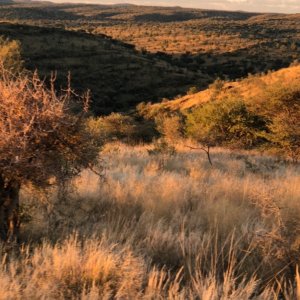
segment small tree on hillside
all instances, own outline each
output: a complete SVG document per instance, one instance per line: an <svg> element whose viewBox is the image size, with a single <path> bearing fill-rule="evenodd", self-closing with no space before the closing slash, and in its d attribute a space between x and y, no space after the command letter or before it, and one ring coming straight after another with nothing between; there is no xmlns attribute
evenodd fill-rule
<svg viewBox="0 0 300 300"><path fill-rule="evenodd" d="M30 77L11 77L10 73L3 70L0 77L0 132L1 136L0 143L0 236L1 240L7 240L17 235L19 226L19 192L22 184L31 183L40 187L47 186L51 178L55 178L59 181L77 175L81 169L89 166L95 159L97 155L97 149L92 145L91 140L84 129L83 114L75 116L70 111L70 105L75 97L70 89L58 95L55 91L52 83L51 88L48 90L36 74ZM88 104L88 96L83 96L84 111L86 111Z"/></svg>
<svg viewBox="0 0 300 300"><path fill-rule="evenodd" d="M195 140L204 146L202 149L207 153L209 160L211 164L210 153L210 148L216 146L221 146L221 145L237 147L249 148L262 141L262 133L266 128L265 120L249 111L243 101L232 99L223 99L225 100L209 102L200 107L197 108L187 115L186 126L186 132L187 136Z"/></svg>

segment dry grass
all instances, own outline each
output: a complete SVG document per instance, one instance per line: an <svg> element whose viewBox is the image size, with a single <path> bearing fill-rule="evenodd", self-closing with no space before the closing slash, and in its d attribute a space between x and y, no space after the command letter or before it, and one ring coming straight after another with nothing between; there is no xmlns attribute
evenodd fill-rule
<svg viewBox="0 0 300 300"><path fill-rule="evenodd" d="M32 220L23 227L23 239L26 244L17 255L3 255L0 276L0 299L199 299L203 300L226 299L276 299L280 296L294 300L299 290L299 273L294 272L299 261L300 189L299 166L291 165L266 157L261 157L249 154L236 154L217 149L212 153L214 166L210 167L204 154L179 149L175 156L167 156L163 154L149 155L146 147L131 147L115 144L104 147L102 155L104 168L102 179L87 171L75 180L76 191L66 197L49 196L47 201L55 206L40 204L31 210ZM24 203L30 207L35 197L40 199L41 195L23 190Z"/></svg>

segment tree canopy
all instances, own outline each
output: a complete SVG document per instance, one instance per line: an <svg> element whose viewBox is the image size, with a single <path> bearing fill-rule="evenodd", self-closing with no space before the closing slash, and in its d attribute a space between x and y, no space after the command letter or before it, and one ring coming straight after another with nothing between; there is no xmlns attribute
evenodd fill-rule
<svg viewBox="0 0 300 300"><path fill-rule="evenodd" d="M262 136L261 132L266 129L266 125L264 119L256 115L248 110L246 105L242 100L232 99L225 99L220 101L211 101L193 110L191 113L187 114L186 127L186 131L187 135L202 144L209 147L225 145L233 146L237 147L239 145L245 147L251 147L260 141Z"/></svg>

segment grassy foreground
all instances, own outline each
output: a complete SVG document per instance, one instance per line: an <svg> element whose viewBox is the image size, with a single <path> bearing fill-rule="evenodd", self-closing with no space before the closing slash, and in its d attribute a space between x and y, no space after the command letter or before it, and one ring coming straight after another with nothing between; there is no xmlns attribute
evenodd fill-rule
<svg viewBox="0 0 300 300"><path fill-rule="evenodd" d="M270 158L244 153L237 153L216 149L212 154L214 165L210 166L204 153L179 148L175 155L154 154L145 146L130 147L119 144L112 144L105 147L102 154L103 177L99 179L93 172L86 171L69 186L64 186L57 196L54 191L47 196L29 189L23 191L24 218L27 222L22 228L23 247L19 252L1 256L0 289L0 299L199 299L203 300L226 299L296 299L300 281L296 272L300 251L300 167ZM41 198L37 208L33 198ZM25 216L29 210L30 218Z"/></svg>

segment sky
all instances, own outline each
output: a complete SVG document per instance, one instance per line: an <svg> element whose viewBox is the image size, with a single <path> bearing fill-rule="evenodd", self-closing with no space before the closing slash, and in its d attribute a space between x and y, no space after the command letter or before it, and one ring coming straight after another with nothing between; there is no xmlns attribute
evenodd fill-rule
<svg viewBox="0 0 300 300"><path fill-rule="evenodd" d="M198 8L224 10L239 10L259 12L271 12L294 13L300 13L300 0L125 0L127 1L121 0L57 0L54 2L73 2L90 3L107 4L126 3L130 3L140 5L147 5L170 6L177 6Z"/></svg>

